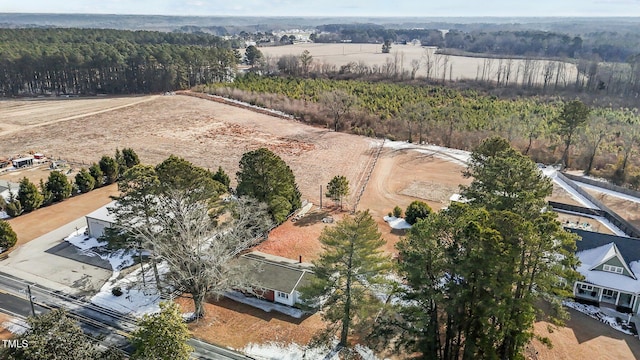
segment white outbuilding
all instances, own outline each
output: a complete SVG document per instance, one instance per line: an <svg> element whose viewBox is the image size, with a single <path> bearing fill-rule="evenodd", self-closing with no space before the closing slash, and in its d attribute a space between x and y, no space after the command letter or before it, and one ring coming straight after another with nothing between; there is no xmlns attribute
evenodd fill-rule
<svg viewBox="0 0 640 360"><path fill-rule="evenodd" d="M108 204L102 207L87 215L86 216L88 235L97 239L103 236L106 229L112 227L115 223L115 216L108 211L115 206L116 201L113 201Z"/></svg>

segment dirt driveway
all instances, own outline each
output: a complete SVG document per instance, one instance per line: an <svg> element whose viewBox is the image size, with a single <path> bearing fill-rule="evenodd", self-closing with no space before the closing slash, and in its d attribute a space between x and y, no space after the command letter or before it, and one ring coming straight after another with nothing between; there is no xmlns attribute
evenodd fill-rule
<svg viewBox="0 0 640 360"><path fill-rule="evenodd" d="M624 334L600 322L574 310L569 308L571 319L566 323L566 327L555 329L550 334L547 330L549 323L543 321L535 323L535 334L550 338L554 348L549 349L538 341L532 341L537 352L538 360L569 360L573 359L622 360L629 360L640 359L640 339Z"/></svg>

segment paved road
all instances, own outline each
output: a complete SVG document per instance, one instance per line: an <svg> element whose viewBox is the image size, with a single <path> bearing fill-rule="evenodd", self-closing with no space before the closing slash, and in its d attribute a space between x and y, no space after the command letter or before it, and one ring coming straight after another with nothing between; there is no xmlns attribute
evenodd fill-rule
<svg viewBox="0 0 640 360"><path fill-rule="evenodd" d="M0 309L13 316L26 317L31 315L31 307L26 292L27 285L31 285L31 293L37 315L55 308L66 308L71 315L79 321L85 333L96 338L104 338L101 344L117 348L129 354L132 350L129 340L130 333L136 328L135 319L111 310L100 307L80 300L72 296L51 290L38 285L31 284L8 274L0 273ZM193 357L200 359L225 360L247 360L251 358L215 345L209 344L196 339L190 339L189 344L194 348Z"/></svg>

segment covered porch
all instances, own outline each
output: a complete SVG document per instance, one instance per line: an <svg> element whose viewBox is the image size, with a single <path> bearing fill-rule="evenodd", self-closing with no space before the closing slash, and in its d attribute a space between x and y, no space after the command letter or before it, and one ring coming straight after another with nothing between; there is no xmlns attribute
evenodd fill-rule
<svg viewBox="0 0 640 360"><path fill-rule="evenodd" d="M615 307L630 312L636 313L638 304L638 296L635 294L608 288L584 282L577 282L574 286L574 296L578 299L586 300L597 303L601 306Z"/></svg>

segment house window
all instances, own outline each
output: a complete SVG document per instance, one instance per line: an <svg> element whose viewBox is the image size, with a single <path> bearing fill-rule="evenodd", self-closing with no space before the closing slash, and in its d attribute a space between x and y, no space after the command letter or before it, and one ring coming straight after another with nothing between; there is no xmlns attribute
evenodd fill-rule
<svg viewBox="0 0 640 360"><path fill-rule="evenodd" d="M608 298L613 299L618 296L617 295L618 292L613 290L607 289L603 289L602 296L603 294L603 298Z"/></svg>
<svg viewBox="0 0 640 360"><path fill-rule="evenodd" d="M621 267L609 265L605 264L604 266L603 264L603 270L609 272L617 273L619 274L623 274L623 268Z"/></svg>
<svg viewBox="0 0 640 360"><path fill-rule="evenodd" d="M581 289L588 291L592 291L593 290L593 286L585 284L580 284Z"/></svg>
<svg viewBox="0 0 640 360"><path fill-rule="evenodd" d="M277 292L277 297L280 298L287 299L289 298L289 294L281 292Z"/></svg>

